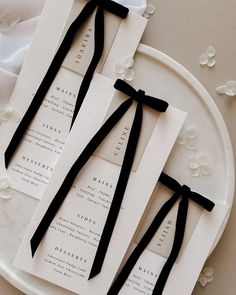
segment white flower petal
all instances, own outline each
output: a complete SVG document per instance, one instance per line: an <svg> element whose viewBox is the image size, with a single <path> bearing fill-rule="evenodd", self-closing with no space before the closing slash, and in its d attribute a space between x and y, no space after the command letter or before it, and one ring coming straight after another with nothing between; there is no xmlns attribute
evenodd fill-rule
<svg viewBox="0 0 236 295"><path fill-rule="evenodd" d="M186 137L192 139L193 139L197 138L198 134L198 130L196 128L192 127L192 128L187 129L185 133Z"/></svg>
<svg viewBox="0 0 236 295"><path fill-rule="evenodd" d="M10 186L10 182L8 177L6 176L4 176L0 178L0 190L3 190L9 187Z"/></svg>
<svg viewBox="0 0 236 295"><path fill-rule="evenodd" d="M188 167L191 169L195 169L200 168L200 166L198 162L196 157L193 157L192 159L191 157L188 163Z"/></svg>
<svg viewBox="0 0 236 295"><path fill-rule="evenodd" d="M207 283L209 283L213 282L214 278L213 276L211 277L206 277Z"/></svg>
<svg viewBox="0 0 236 295"><path fill-rule="evenodd" d="M226 83L226 87L227 89L225 90L225 94L227 94L229 96L236 96L236 81L229 81Z"/></svg>
<svg viewBox="0 0 236 295"><path fill-rule="evenodd" d="M216 89L216 93L220 94L224 94L227 90L228 89L226 85L221 85L223 86L218 86Z"/></svg>
<svg viewBox="0 0 236 295"><path fill-rule="evenodd" d="M204 53L200 56L199 61L201 65L206 65L208 61L209 56L208 55L207 53Z"/></svg>
<svg viewBox="0 0 236 295"><path fill-rule="evenodd" d="M124 62L124 66L128 69L132 67L134 64L134 60L131 56L130 58L126 58Z"/></svg>
<svg viewBox="0 0 236 295"><path fill-rule="evenodd" d="M199 282L202 276L205 276L201 273L200 273L197 281Z"/></svg>
<svg viewBox="0 0 236 295"><path fill-rule="evenodd" d="M196 169L192 169L191 172L191 176L195 177L199 177L201 172L200 167Z"/></svg>
<svg viewBox="0 0 236 295"><path fill-rule="evenodd" d="M227 89L225 92L226 95L234 97L232 96L236 96L236 89Z"/></svg>
<svg viewBox="0 0 236 295"><path fill-rule="evenodd" d="M0 193L0 198L5 199L10 199L11 197L11 192L7 189L5 190L1 190Z"/></svg>
<svg viewBox="0 0 236 295"><path fill-rule="evenodd" d="M231 80L227 82L226 85L228 88L236 88L236 81L232 80Z"/></svg>
<svg viewBox="0 0 236 295"><path fill-rule="evenodd" d="M207 49L207 53L209 57L214 57L216 55L216 51L214 47L213 46L209 46Z"/></svg>
<svg viewBox="0 0 236 295"><path fill-rule="evenodd" d="M19 121L21 117L19 113L20 112L15 111L13 105L9 103L5 105L0 111L0 120L5 121L11 120L15 122L18 122Z"/></svg>
<svg viewBox="0 0 236 295"><path fill-rule="evenodd" d="M115 75L118 76L116 77L122 80L124 80L126 75L126 72L123 73Z"/></svg>
<svg viewBox="0 0 236 295"><path fill-rule="evenodd" d="M204 176L208 176L212 174L212 170L210 166L206 165L201 165L200 169L202 173Z"/></svg>
<svg viewBox="0 0 236 295"><path fill-rule="evenodd" d="M209 277L213 276L214 272L213 268L211 267L205 267L202 271L202 273L207 277Z"/></svg>
<svg viewBox="0 0 236 295"><path fill-rule="evenodd" d="M115 73L118 74L124 74L126 70L126 68L123 62L118 62L115 66Z"/></svg>
<svg viewBox="0 0 236 295"><path fill-rule="evenodd" d="M125 76L125 80L130 81L132 81L134 78L134 70L132 69L127 69Z"/></svg>
<svg viewBox="0 0 236 295"><path fill-rule="evenodd" d="M149 13L145 12L144 11L143 17L147 18L148 20L150 17Z"/></svg>
<svg viewBox="0 0 236 295"><path fill-rule="evenodd" d="M11 119L13 122L19 122L21 118L21 116L19 112L15 111L16 112L13 112Z"/></svg>
<svg viewBox="0 0 236 295"><path fill-rule="evenodd" d="M209 57L207 61L208 68L209 67L214 67L216 63L216 61L214 57Z"/></svg>
<svg viewBox="0 0 236 295"><path fill-rule="evenodd" d="M148 5L147 3L146 12L151 15L154 14L155 10L156 12L156 7L151 3L149 3Z"/></svg>
<svg viewBox="0 0 236 295"><path fill-rule="evenodd" d="M186 138L184 134L180 134L177 139L177 143L181 145L184 145L186 142Z"/></svg>
<svg viewBox="0 0 236 295"><path fill-rule="evenodd" d="M192 150L197 150L197 145L195 141L196 140L188 139L187 139L185 147L186 147L186 149L190 150L194 151Z"/></svg>
<svg viewBox="0 0 236 295"><path fill-rule="evenodd" d="M200 276L199 280L198 280L202 287L205 287L207 284L207 278L206 280L205 276L201 275L203 276Z"/></svg>
<svg viewBox="0 0 236 295"><path fill-rule="evenodd" d="M12 104L8 103L4 106L4 109L3 109L5 113L10 114L12 114L14 112L14 108Z"/></svg>
<svg viewBox="0 0 236 295"><path fill-rule="evenodd" d="M236 96L236 81L232 80L231 80L227 82L226 85L219 86L216 88L216 92L219 93L224 93L229 96Z"/></svg>

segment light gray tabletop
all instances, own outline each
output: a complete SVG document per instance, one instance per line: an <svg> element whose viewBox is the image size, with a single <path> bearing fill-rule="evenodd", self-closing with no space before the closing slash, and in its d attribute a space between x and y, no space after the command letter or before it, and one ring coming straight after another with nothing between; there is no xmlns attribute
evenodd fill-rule
<svg viewBox="0 0 236 295"><path fill-rule="evenodd" d="M156 12L150 19L142 41L143 43L162 51L179 62L189 70L206 88L218 106L224 118L230 134L234 150L236 150L236 97L232 98L222 95L216 94L215 88L229 80L236 80L236 0L177 0L173 1L161 0L150 0L156 7ZM197 283L193 295L236 295L236 290L235 270L236 260L236 206L233 205L231 216L223 236L215 250L206 263L206 266L211 266L214 270L214 280L204 288ZM214 68L202 67L199 63L199 58L209 45L213 45L216 50L216 64ZM6 282L0 278L0 294L13 295L22 294Z"/></svg>

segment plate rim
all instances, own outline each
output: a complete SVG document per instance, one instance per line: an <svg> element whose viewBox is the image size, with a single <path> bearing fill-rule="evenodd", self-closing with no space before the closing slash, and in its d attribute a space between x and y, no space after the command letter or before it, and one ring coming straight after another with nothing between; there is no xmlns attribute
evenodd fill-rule
<svg viewBox="0 0 236 295"><path fill-rule="evenodd" d="M219 232L212 249L213 250L219 241L223 233L229 218L231 210L234 197L235 183L235 170L234 157L232 145L229 133L224 120L216 104L213 99L205 88L197 78L187 69L178 62L169 56L162 52L154 48L144 44L140 43L137 49L136 54L138 53L146 55L157 60L166 65L183 78L196 93L198 93L214 118L216 126L219 130L225 153L226 165L227 177L226 175L227 183L226 192L228 197L225 204L229 206L229 211ZM0 275L11 284L18 289L26 294L35 295L48 295L48 293L44 293L44 291L38 289L34 289L34 285L27 285L26 281L21 277L16 274L12 275L12 273L0 262Z"/></svg>

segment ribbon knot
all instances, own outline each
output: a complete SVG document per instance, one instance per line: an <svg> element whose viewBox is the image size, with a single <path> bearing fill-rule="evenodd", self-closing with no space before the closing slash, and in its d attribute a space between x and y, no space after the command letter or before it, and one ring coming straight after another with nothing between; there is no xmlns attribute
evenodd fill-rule
<svg viewBox="0 0 236 295"><path fill-rule="evenodd" d="M186 186L188 185L182 185L184 186L180 186L179 194L183 196L184 197L190 197L191 193L191 191L190 187Z"/></svg>
<svg viewBox="0 0 236 295"><path fill-rule="evenodd" d="M145 91L144 91L140 89L139 89L134 97L134 98L137 102L144 103L144 101L146 94L145 96Z"/></svg>
<svg viewBox="0 0 236 295"><path fill-rule="evenodd" d="M94 5L99 6L103 8L104 8L105 2L105 0L89 0L88 2L94 3Z"/></svg>
<svg viewBox="0 0 236 295"><path fill-rule="evenodd" d="M107 7L106 6L106 2L110 2L109 1L103 0L92 0L90 1L94 1L98 4L97 5L103 8Z"/></svg>
<svg viewBox="0 0 236 295"><path fill-rule="evenodd" d="M181 195L182 199L180 200L177 214L175 232L173 244L171 251L163 267L154 287L152 295L158 295L162 294L173 266L178 256L183 242L188 210L189 197L208 211L212 211L214 204L213 202L201 195L192 191L187 185L180 185L177 181L166 174L162 173L159 179L161 183L170 189L175 192L170 199L164 204L156 215L151 224L147 230L121 270L107 294L108 295L117 295L128 278L133 268L141 255L152 239L166 217L178 200Z"/></svg>
<svg viewBox="0 0 236 295"><path fill-rule="evenodd" d="M137 91L130 85L124 81L118 78L114 86L116 89L122 92L128 96L129 96L134 100L141 104L145 104L150 107L160 112L165 112L167 109L169 105L166 101L145 94L145 91L141 90L141 89Z"/></svg>
<svg viewBox="0 0 236 295"><path fill-rule="evenodd" d="M129 10L127 7L123 6L120 4L114 1L110 0L91 0L88 2L93 3L100 8L102 8L114 14L119 17L124 18L128 15Z"/></svg>

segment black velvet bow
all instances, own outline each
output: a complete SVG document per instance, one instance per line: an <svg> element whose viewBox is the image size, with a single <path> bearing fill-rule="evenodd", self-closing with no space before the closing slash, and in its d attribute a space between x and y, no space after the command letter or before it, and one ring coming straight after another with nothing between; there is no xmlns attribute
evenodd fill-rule
<svg viewBox="0 0 236 295"><path fill-rule="evenodd" d="M173 196L162 206L144 235L128 259L126 263L116 278L107 294L110 295L114 295L118 294L139 258L150 242L167 215L178 200L181 197L177 214L175 236L171 252L164 265L156 283L152 294L157 295L161 295L163 291L169 275L179 253L183 242L185 229L188 210L188 205L189 199L191 199L208 211L212 211L215 204L211 201L203 196L193 191L186 185L180 185L177 181L166 174L162 173L159 180L162 184L166 186L174 192Z"/></svg>
<svg viewBox="0 0 236 295"><path fill-rule="evenodd" d="M133 99L137 101L138 103L145 104L150 107L160 112L164 112L166 111L168 107L168 103L167 102L162 100L155 97L150 96L145 94L145 91L141 90L136 91L133 87L122 80L120 79L118 79L115 84L114 87L118 90L129 96Z"/></svg>

